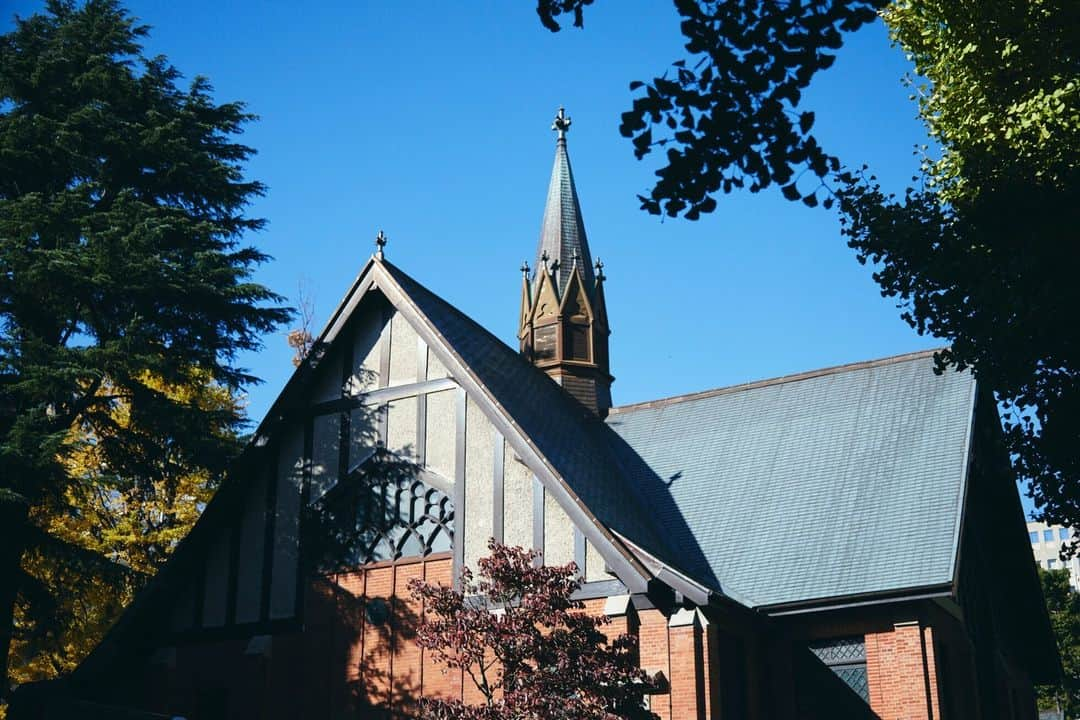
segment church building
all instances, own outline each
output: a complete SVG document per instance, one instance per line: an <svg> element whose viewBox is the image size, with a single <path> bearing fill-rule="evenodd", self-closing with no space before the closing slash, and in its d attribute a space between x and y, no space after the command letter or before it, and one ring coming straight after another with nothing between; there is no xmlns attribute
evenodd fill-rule
<svg viewBox="0 0 1080 720"><path fill-rule="evenodd" d="M462 674L441 668L414 641L424 610L406 589L414 577L452 585L487 552L488 539L541 551L548 564L577 563L586 610L611 617L610 630L633 634L642 666L654 680L646 703L661 720L792 718L878 718L882 720L1028 720L1036 717L1033 685L1056 681L1061 672L992 395L967 372L934 373L933 352L919 352L631 405L614 405L609 336L619 326L619 309L606 304L604 266L592 255L568 154L569 119L559 110L554 164L534 264L523 266L516 348L508 346L387 258L383 236L306 358L287 383L195 528L103 641L71 676L19 689L12 717L247 718L266 720L413 717L420 696L481 697Z"/></svg>

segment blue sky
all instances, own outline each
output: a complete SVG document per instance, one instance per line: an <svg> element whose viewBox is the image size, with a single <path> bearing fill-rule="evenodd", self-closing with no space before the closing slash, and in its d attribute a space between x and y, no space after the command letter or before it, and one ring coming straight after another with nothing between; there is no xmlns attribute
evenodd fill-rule
<svg viewBox="0 0 1080 720"><path fill-rule="evenodd" d="M906 325L844 243L835 214L784 201L777 190L722 196L717 211L699 222L658 219L639 210L635 195L648 189L659 158L635 161L630 143L618 134L619 115L630 105L629 81L656 76L683 55L677 15L671 3L654 0L601 0L587 11L585 29L551 33L539 25L532 0L464 3L414 2L128 2L128 8L153 29L146 49L166 55L185 76L208 75L220 101L244 100L259 117L242 138L259 152L249 165L250 174L270 187L251 212L268 219L267 229L249 239L275 259L258 270L257 280L294 300L302 282L314 299L319 329L372 251L375 232L386 230L388 258L508 342L514 342L521 264L535 249L554 150L550 121L561 103L573 118L569 148L592 250L606 265L615 403L622 404L938 346L941 341L919 336ZM816 133L825 148L851 164L869 163L888 188L901 192L919 164L912 151L927 138L901 78L910 67L879 22L850 35L834 67L815 79L804 104L817 115ZM258 420L293 370L283 331L265 338L265 349L240 360L266 383L249 390L249 413ZM42 3L16 1L6 14L31 14Z"/></svg>

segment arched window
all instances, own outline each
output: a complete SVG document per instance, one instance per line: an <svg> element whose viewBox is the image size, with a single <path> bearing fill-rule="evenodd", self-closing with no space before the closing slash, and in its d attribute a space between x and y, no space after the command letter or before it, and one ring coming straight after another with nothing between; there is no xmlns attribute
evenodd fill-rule
<svg viewBox="0 0 1080 720"><path fill-rule="evenodd" d="M454 519L451 483L444 478L385 450L379 450L359 464L312 508L315 521L310 526L312 540L317 543L323 570L332 571L374 562L421 556L451 550L453 541Z"/></svg>
<svg viewBox="0 0 1080 720"><path fill-rule="evenodd" d="M408 478L380 479L357 478L367 491L358 494L356 519L358 532L371 535L369 541L358 546L354 562L358 564L426 555L451 549L453 536L453 501L442 491L426 483L418 477Z"/></svg>

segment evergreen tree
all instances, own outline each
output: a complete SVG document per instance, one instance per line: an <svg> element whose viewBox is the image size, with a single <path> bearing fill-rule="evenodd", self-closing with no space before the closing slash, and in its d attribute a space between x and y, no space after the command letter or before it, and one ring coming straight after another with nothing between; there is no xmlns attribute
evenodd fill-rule
<svg viewBox="0 0 1080 720"><path fill-rule="evenodd" d="M208 80L198 77L182 88L180 74L162 57L146 57L139 42L148 32L113 0L89 0L81 7L68 0L50 0L43 13L17 20L14 31L0 38L0 525L6 538L0 546L0 668L5 676L16 602L26 617L45 617L56 603L47 586L24 570L44 561L56 568L79 564L103 582L130 570L94 548L84 549L58 534L55 519L87 480L73 465L91 437L101 476L154 484L165 467L200 468L217 477L237 450L232 435L243 420L238 406L204 404L167 388L197 387L211 377L231 394L255 379L234 364L237 352L258 347L260 336L288 318L278 296L251 280L251 272L267 257L240 241L263 222L246 216L246 206L264 187L244 177L243 163L254 151L233 139L252 118L240 103L215 103ZM123 405L126 420L118 421L117 408Z"/></svg>

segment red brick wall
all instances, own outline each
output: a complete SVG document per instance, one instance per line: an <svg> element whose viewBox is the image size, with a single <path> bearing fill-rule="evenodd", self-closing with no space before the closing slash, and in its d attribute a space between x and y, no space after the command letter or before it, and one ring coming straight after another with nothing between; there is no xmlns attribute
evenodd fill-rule
<svg viewBox="0 0 1080 720"><path fill-rule="evenodd" d="M669 639L671 674L671 717L680 720L705 720L705 685L706 681L702 639L702 628L697 622L669 628Z"/></svg>
<svg viewBox="0 0 1080 720"><path fill-rule="evenodd" d="M936 677L932 684L928 674L933 655L933 646L924 646L924 629L918 621L896 624L891 631L870 633L865 636L868 681L872 709L884 720L939 720L936 698L931 698L928 691L936 688Z"/></svg>
<svg viewBox="0 0 1080 720"><path fill-rule="evenodd" d="M159 666L151 673L160 680L144 686L141 706L161 712L181 713L199 720L200 710L224 701L227 717L284 720L347 717L399 717L411 715L420 696L438 696L480 701L479 692L457 672L438 664L414 643L414 630L425 609L407 593L407 584L412 577L449 585L451 581L451 558L441 557L424 561L385 563L325 579L307 593L304 603L304 629L274 635L267 654L245 653L250 636L178 644L175 666L167 671ZM716 631L699 612L684 611L675 620L657 608L630 610L626 615L615 616L605 630L609 637L628 632L638 638L639 663L652 674L660 672L669 685L650 699L652 708L662 720L701 720L721 714L717 698L721 673L734 671L729 662L745 663L742 658L720 659ZM382 598L392 607L391 621L373 625L364 611L369 599ZM605 599L588 600L586 611L600 615L605 609Z"/></svg>

